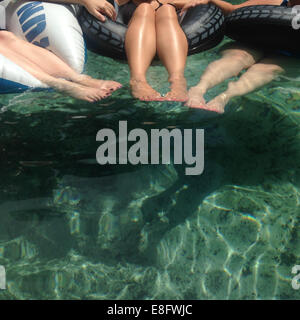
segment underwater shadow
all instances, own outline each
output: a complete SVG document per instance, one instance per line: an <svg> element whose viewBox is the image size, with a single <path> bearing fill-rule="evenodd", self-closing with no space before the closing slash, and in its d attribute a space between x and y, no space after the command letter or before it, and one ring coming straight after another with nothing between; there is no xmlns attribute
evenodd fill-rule
<svg viewBox="0 0 300 320"><path fill-rule="evenodd" d="M265 190L269 190L273 181L282 182L292 181L294 185L300 185L294 177L299 177L300 145L299 124L293 118L269 105L249 100L245 97L240 99L241 103L248 106L241 111L230 113L212 126L205 128L205 168L203 174L199 176L185 176L183 165L176 168L179 178L173 186L159 195L146 200L143 204L142 209L148 234L148 245L146 250L140 254L138 263L146 265L155 265L157 257L157 246L166 233L185 221L195 213L205 198L224 186L228 185L247 186L254 186L261 185ZM165 212L163 222L159 214L160 212ZM137 262L135 254L132 261ZM176 197L176 205L172 204ZM168 223L164 223L167 217Z"/></svg>
<svg viewBox="0 0 300 320"><path fill-rule="evenodd" d="M1 115L0 142L2 149L0 160L1 172L1 199L14 201L17 194L21 201L33 197L47 199L57 184L57 178L66 175L70 175L95 178L138 171L140 166L126 165L100 166L95 161L95 154L99 144L95 139L97 131L103 128L111 128L118 132L118 121L128 120L128 128L143 128L147 131L153 128L176 127L181 129L201 128L205 129L205 169L201 176L185 176L185 166L175 165L178 178L173 185L161 193L144 200L141 207L143 222L140 231L145 230L148 234L148 247L141 251L139 247L141 234L131 235L126 239L121 239L122 245L114 247L114 252L97 249L97 244L81 251L92 260L99 260L108 263L130 262L142 265L156 265L157 246L166 233L192 216L206 197L226 185L263 185L267 188L265 181L272 179L285 182L288 178L288 171L293 170L299 176L300 151L299 126L292 118L269 105L250 100L245 97L238 100L240 104L248 106L240 111L233 111L218 118L208 120L197 117L197 110L177 111L181 104L158 104L158 109L143 103L130 105L134 99L116 99L116 101L105 101L107 107L84 105L77 109L72 112L66 113L55 109L36 112L29 115L19 115L9 111ZM67 232L65 217L58 217L56 212L46 207L36 208L35 212L37 224L44 223L47 235L52 242L51 247L53 257L57 255L56 249L58 241L64 241L64 246L60 247L59 256L65 256L74 246L74 239L69 235L66 240L63 236ZM97 225L91 220L92 231L86 244L87 248L97 237ZM19 220L21 232L25 220L30 218L28 212L24 215L14 214L15 220ZM166 223L161 219L160 212L165 212ZM169 109L170 113L162 113L163 108ZM45 242L45 247L49 246L49 240ZM60 230L58 238L56 230ZM40 233L35 238L39 239Z"/></svg>

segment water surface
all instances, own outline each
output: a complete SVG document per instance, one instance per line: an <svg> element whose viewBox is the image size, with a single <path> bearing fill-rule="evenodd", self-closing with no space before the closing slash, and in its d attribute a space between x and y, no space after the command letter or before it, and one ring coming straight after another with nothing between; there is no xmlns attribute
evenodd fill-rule
<svg viewBox="0 0 300 320"><path fill-rule="evenodd" d="M226 115L208 120L203 119L196 110L188 109L179 103L165 102L139 102L130 97L128 84L129 76L126 64L89 53L87 72L93 76L120 81L125 86L110 98L95 104L80 102L57 93L28 93L0 96L0 265L5 266L7 273L7 290L0 291L0 299L300 299L300 292L291 287L292 267L300 262L300 164L300 104L300 82L294 78L281 78L264 88L246 96L233 99ZM95 140L97 131L103 128L117 129L119 120L127 120L129 128L144 128L147 132L154 128L205 128L205 170L201 176L185 176L183 166L170 164L134 166L130 165L100 166L94 161L98 144ZM195 85L208 63L219 57L218 47L189 58L186 73L189 86ZM150 82L163 93L167 91L167 75L162 66L152 66L149 74ZM208 100L226 88L226 82L209 91Z"/></svg>

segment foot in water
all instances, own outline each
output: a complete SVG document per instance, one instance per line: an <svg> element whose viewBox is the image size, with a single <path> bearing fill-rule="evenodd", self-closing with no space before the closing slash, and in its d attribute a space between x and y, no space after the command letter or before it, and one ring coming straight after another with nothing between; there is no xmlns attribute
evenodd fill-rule
<svg viewBox="0 0 300 320"><path fill-rule="evenodd" d="M80 84L84 86L90 87L98 89L106 90L112 92L122 88L122 87L121 83L114 81L109 80L105 80L95 79L87 75L80 75L78 78L73 80L75 82Z"/></svg>
<svg viewBox="0 0 300 320"><path fill-rule="evenodd" d="M65 93L77 99L84 100L84 101L93 102L98 101L110 95L111 94L106 91L104 93L102 89L83 86L79 84L62 79L52 79L50 80L43 81L43 82L53 88L63 93Z"/></svg>
<svg viewBox="0 0 300 320"><path fill-rule="evenodd" d="M192 108L205 108L206 102L204 98L204 93L206 93L199 88L197 87L191 87L188 93L188 100L185 105Z"/></svg>
<svg viewBox="0 0 300 320"><path fill-rule="evenodd" d="M162 96L149 85L146 80L141 80L131 79L130 81L131 91L133 96L138 99L142 101L161 101L163 100Z"/></svg>
<svg viewBox="0 0 300 320"><path fill-rule="evenodd" d="M224 93L222 93L216 97L209 102L208 102L204 108L205 109L207 110L216 112L221 114L224 113L225 107L229 100L228 96Z"/></svg>
<svg viewBox="0 0 300 320"><path fill-rule="evenodd" d="M108 92L113 92L121 88L122 86L123 85L119 83L114 81L108 80L95 79L87 75L80 75L79 77L73 80L75 82L84 86L91 87L107 91Z"/></svg>
<svg viewBox="0 0 300 320"><path fill-rule="evenodd" d="M78 99L83 100L90 102L95 102L105 98L109 96L111 94L105 93L103 93L103 90L100 90L95 88L80 86L75 89L69 89L64 92L68 93L71 96Z"/></svg>
<svg viewBox="0 0 300 320"><path fill-rule="evenodd" d="M181 78L173 80L170 80L171 86L170 84L171 90L164 96L164 100L167 101L173 101L184 102L188 100L188 95L186 81L184 77Z"/></svg>

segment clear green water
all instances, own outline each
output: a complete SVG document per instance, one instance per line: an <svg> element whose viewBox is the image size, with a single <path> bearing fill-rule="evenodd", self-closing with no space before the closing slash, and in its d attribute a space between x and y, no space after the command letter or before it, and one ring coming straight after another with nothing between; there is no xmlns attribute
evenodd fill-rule
<svg viewBox="0 0 300 320"><path fill-rule="evenodd" d="M0 290L0 299L300 299L300 292L291 287L292 267L300 262L300 134L300 83L294 79L282 79L252 94L232 100L229 113L219 118L203 121L196 110L190 110L179 103L145 103L132 100L128 90L128 68L125 64L90 54L86 72L94 76L120 81L126 86L110 98L96 104L82 103L56 93L30 93L0 96L0 248L0 264L7 269L7 290ZM100 128L118 128L118 120L128 120L129 127L145 129L171 127L205 129L205 170L202 176L184 176L184 166L165 165L153 166L100 166L95 163L95 153L98 146L94 138ZM189 85L195 85L207 64L218 57L218 47L207 52L189 58L186 73ZM165 92L167 75L162 66L153 66L148 75L156 88ZM207 98L211 98L226 87L225 83L210 92Z"/></svg>

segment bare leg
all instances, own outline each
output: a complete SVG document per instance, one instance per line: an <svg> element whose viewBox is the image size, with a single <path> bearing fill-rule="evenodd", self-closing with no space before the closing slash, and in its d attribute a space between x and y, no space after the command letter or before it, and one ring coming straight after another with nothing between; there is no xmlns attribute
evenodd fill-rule
<svg viewBox="0 0 300 320"><path fill-rule="evenodd" d="M66 80L56 78L50 75L45 72L37 65L25 57L24 57L18 52L23 49L21 48L16 52L15 48L11 49L8 43L4 43L0 40L1 44L0 49L0 53L21 67L42 82L53 88L66 93L74 97L79 99L84 100L91 102L99 100L104 97L108 94L107 92L103 93L103 90L90 87L83 86ZM1 31L0 34L5 32Z"/></svg>
<svg viewBox="0 0 300 320"><path fill-rule="evenodd" d="M255 64L251 67L242 75L238 81L234 82L230 82L227 90L216 97L208 103L206 109L207 109L221 113L223 113L225 106L231 98L244 95L257 89L258 88L263 86L275 79L278 74L284 72L284 69L277 65L275 62L268 59L264 59L259 63Z"/></svg>
<svg viewBox="0 0 300 320"><path fill-rule="evenodd" d="M174 7L167 4L165 4L156 11L156 30L157 52L162 62L165 66L169 74L169 81L171 85L171 89L165 97L165 100L176 101L186 101L188 97L187 92L186 81L184 77L184 72L188 49L188 45L186 37L178 22L178 18Z"/></svg>
<svg viewBox="0 0 300 320"><path fill-rule="evenodd" d="M43 71L47 74L57 78L64 78L83 85L85 86L97 88L103 90L103 94L105 94L105 91L113 91L121 87L119 83L112 81L107 81L94 79L86 75L81 75L76 72L63 61L51 52L43 48L38 47L20 39L10 32L2 31L0 34L0 40L3 45L7 47L16 52L21 52L23 57L32 63L36 65Z"/></svg>
<svg viewBox="0 0 300 320"><path fill-rule="evenodd" d="M245 48L239 48L229 49L222 52L222 58L211 63L208 66L201 77L199 82L196 87L192 87L189 91L189 99L186 105L190 107L197 108L205 108L205 104L204 95L209 89L213 87L227 79L238 75L241 71L250 67L263 57L263 53L258 51Z"/></svg>
<svg viewBox="0 0 300 320"><path fill-rule="evenodd" d="M156 42L155 19L155 12L152 6L148 3L143 3L138 6L133 15L129 24L125 40L125 48L130 69L131 75L130 83L133 96L141 100L161 100L162 96L149 85L146 79L146 73L156 53Z"/></svg>

